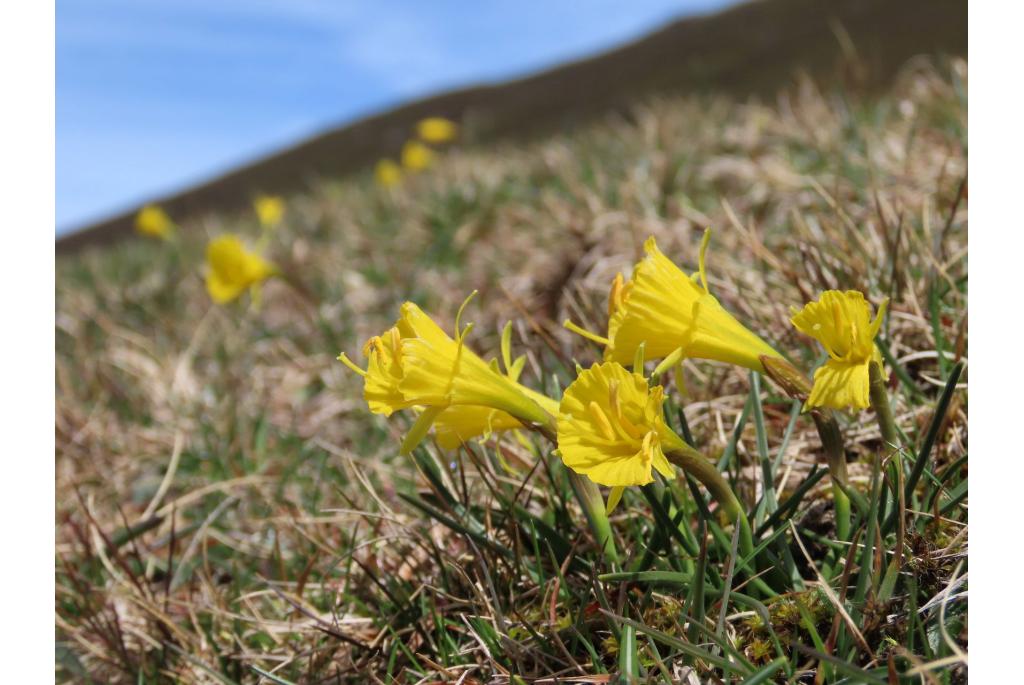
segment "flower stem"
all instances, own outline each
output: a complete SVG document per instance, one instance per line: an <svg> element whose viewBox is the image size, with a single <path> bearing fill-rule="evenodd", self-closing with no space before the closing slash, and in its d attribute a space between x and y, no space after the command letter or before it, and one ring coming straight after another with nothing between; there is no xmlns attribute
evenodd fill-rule
<svg viewBox="0 0 1024 685"><path fill-rule="evenodd" d="M743 557L750 558L754 552L753 539L749 521L737 496L718 470L701 454L689 446L666 451L666 456L670 462L681 468L704 485L718 503L727 517L734 522L739 521L740 531L739 545Z"/></svg>
<svg viewBox="0 0 1024 685"><path fill-rule="evenodd" d="M573 492L583 511L589 526L597 541L601 546L606 560L610 563L617 564L621 560L614 541L614 537L608 517L603 498L597 485L588 478L568 469ZM534 424L535 429L557 446L557 426L554 417L550 417L545 422Z"/></svg>
<svg viewBox="0 0 1024 685"><path fill-rule="evenodd" d="M880 366L875 362L871 362L869 369L870 382L869 391L870 402L876 414L883 441L889 450L898 450L899 441L894 419Z"/></svg>
<svg viewBox="0 0 1024 685"><path fill-rule="evenodd" d="M903 468L899 439L881 367L877 362L871 362L869 369L869 396L871 405L875 412L884 445L883 454L876 457L873 466L873 472L880 471L887 455L892 454L893 458L890 469L891 486L893 494L893 511L888 514L894 521L893 512L899 511L902 482L901 476ZM880 516L885 516L880 507Z"/></svg>
<svg viewBox="0 0 1024 685"><path fill-rule="evenodd" d="M850 500L848 482L844 441L833 412L826 408L816 408L810 411L821 440L826 460L832 479L832 487L835 509L836 530L838 539L849 542L851 525ZM766 372L790 397L804 402L812 390L812 383L800 370L786 360L774 357L762 356L761 360Z"/></svg>
<svg viewBox="0 0 1024 685"><path fill-rule="evenodd" d="M837 538L842 541L849 541L851 524L850 517L850 500L846 492L848 485L848 477L844 443L838 424L832 411L826 408L818 408L811 411L811 415L814 421L821 440L827 464L832 476L832 490L834 501Z"/></svg>
<svg viewBox="0 0 1024 685"><path fill-rule="evenodd" d="M574 493L581 506L593 534L600 545L607 561L611 563L619 563L620 558L615 545L614 538L606 511L605 502L597 485L587 477L576 473L569 468L570 481Z"/></svg>

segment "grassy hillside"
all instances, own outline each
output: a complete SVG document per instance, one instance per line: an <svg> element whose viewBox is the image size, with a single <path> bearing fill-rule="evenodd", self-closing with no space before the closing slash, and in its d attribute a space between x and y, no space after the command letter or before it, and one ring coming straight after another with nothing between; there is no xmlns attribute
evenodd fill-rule
<svg viewBox="0 0 1024 685"><path fill-rule="evenodd" d="M180 243L131 241L57 260L56 669L62 682L257 682L604 682L631 673L655 682L921 682L966 683L967 374L939 401L967 348L967 62L906 63L887 92L868 98L799 81L762 102L712 95L649 98L573 131L529 142L450 149L433 168L390 190L377 189L367 175L325 182L287 197L287 213L264 250L290 277L267 282L260 303L212 304L201 280L206 239L231 230L255 244L260 232L250 211L208 214L182 227ZM460 304L475 289L462 320L476 323L469 344L487 359L499 355L499 331L511 320L515 354L527 354L522 382L553 395L599 357L599 348L561 328L565 318L602 331L610 280L635 262L649 234L674 262L695 270L702 231L714 229L707 262L711 290L736 317L807 370L820 362L820 348L789 325L789 311L830 288L863 290L873 303L892 298L882 339L900 451L887 450L872 411L840 416L851 483L871 509L855 511L851 542L839 540L820 440L812 422L771 381L721 363L687 360L685 392L670 382L668 422L721 467L755 522L755 536L775 568L754 582L736 557L732 522L709 511L702 490L680 479L629 489L611 517L619 563L603 557L567 482L567 471L540 435L503 436L453 452L428 442L408 458L397 453L410 421L369 414L359 378L335 359L340 351L360 361L363 343L395 322L401 301L416 301L450 331ZM923 477L907 499L892 498L920 462ZM884 456L894 464L873 488L871 463Z"/></svg>
<svg viewBox="0 0 1024 685"><path fill-rule="evenodd" d="M396 155L416 121L426 116L442 115L465 122L467 135L477 143L530 139L572 129L613 109L626 112L639 97L668 93L723 92L737 97L770 96L799 71L825 82L844 82L860 89L886 87L894 73L914 54L967 55L967 4L962 0L759 0L743 3L716 14L680 20L630 44L599 55L510 82L475 86L434 96L326 132L291 148L159 201L177 216L198 217L246 207L256 193L304 192L324 178L362 171L381 157ZM60 254L125 238L131 234L133 210L61 238L56 245Z"/></svg>

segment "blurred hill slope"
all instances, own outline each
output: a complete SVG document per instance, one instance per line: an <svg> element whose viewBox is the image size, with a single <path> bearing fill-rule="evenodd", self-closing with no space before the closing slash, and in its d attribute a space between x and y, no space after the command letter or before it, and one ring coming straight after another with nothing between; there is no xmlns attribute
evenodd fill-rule
<svg viewBox="0 0 1024 685"><path fill-rule="evenodd" d="M359 171L381 157L396 154L416 119L437 114L464 122L470 143L480 143L511 138L527 138L575 125L604 112L625 107L645 94L716 90L738 96L771 95L801 70L821 81L841 80L852 89L873 89L885 85L907 58L920 53L967 54L967 4L961 0L833 0L766 0L741 5L710 16L679 20L637 41L598 56L567 64L532 76L500 84L476 86L431 97L334 129L293 147L176 194L156 200L178 219L245 207L257 192L291 193L303 189L315 178L339 176ZM133 210L57 239L57 255L115 241L131 234Z"/></svg>

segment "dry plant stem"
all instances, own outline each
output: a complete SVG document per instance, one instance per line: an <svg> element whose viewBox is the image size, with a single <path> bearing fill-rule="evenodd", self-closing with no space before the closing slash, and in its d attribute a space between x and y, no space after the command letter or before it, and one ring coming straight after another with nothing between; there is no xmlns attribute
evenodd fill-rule
<svg viewBox="0 0 1024 685"><path fill-rule="evenodd" d="M820 437L831 477L835 509L837 536L841 541L849 541L851 524L850 495L855 492L848 487L847 466L843 439L833 412L826 408L812 409L811 414ZM812 384L806 375L785 359L762 356L761 360L765 368L766 374L771 378L792 398L805 401L812 389Z"/></svg>
<svg viewBox="0 0 1024 685"><path fill-rule="evenodd" d="M609 563L618 564L621 559L618 553L605 506L604 500L597 485L585 476L581 476L568 468L570 482L574 495L579 502L593 534L601 546L605 557ZM557 429L555 420L552 416L546 423L534 424L535 429L557 446Z"/></svg>
<svg viewBox="0 0 1024 685"><path fill-rule="evenodd" d="M728 518L734 522L738 520L740 527L740 549L744 557L752 558L754 552L753 539L750 525L742 506L729 484L712 464L699 452L691 448L674 450L666 453L668 460L702 483L716 500Z"/></svg>

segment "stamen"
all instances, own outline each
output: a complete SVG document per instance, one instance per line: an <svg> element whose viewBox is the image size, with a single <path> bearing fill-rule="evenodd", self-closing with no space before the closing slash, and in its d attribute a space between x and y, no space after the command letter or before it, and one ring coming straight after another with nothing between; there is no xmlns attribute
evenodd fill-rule
<svg viewBox="0 0 1024 685"><path fill-rule="evenodd" d="M645 462L650 463L653 459L653 442L655 437L656 437L654 432L650 430L644 437L641 450L642 456Z"/></svg>
<svg viewBox="0 0 1024 685"><path fill-rule="evenodd" d="M588 407L591 414L605 438L611 441L616 441L616 435L608 418L597 402L591 401Z"/></svg>
<svg viewBox="0 0 1024 685"><path fill-rule="evenodd" d="M379 340L379 336L375 336L368 339L362 348L362 352L363 356L369 357L371 352L377 349L374 342Z"/></svg>
<svg viewBox="0 0 1024 685"><path fill-rule="evenodd" d="M623 416L619 400L619 392L620 383L616 380L612 380L609 385L609 405L616 419L621 421Z"/></svg>
<svg viewBox="0 0 1024 685"><path fill-rule="evenodd" d="M350 369L363 377L367 377L367 371L361 368L349 359L343 351L337 358L340 361L346 365Z"/></svg>
<svg viewBox="0 0 1024 685"><path fill-rule="evenodd" d="M400 356L401 344L401 336L397 327L390 329L390 337L391 347L396 357Z"/></svg>
<svg viewBox="0 0 1024 685"><path fill-rule="evenodd" d="M617 273L612 282L608 303L608 316L610 317L621 307L624 287L624 279L622 273Z"/></svg>
<svg viewBox="0 0 1024 685"><path fill-rule="evenodd" d="M580 327L568 319L563 323L563 327L577 334L601 345L606 346L610 345L609 339L590 332Z"/></svg>

